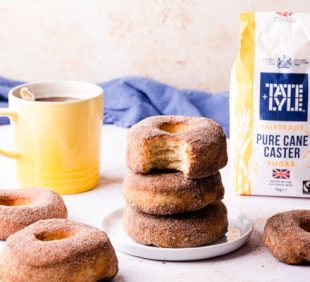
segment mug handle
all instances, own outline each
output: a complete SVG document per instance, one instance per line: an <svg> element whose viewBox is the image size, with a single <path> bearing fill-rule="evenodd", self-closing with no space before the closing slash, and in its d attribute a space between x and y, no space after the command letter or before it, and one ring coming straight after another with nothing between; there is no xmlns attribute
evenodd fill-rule
<svg viewBox="0 0 310 282"><path fill-rule="evenodd" d="M11 110L7 108L2 108L4 109L0 109L0 116L4 116L9 117L14 121L17 119L17 114L16 112ZM10 158L19 158L21 156L19 152L15 151L11 151L2 149L0 149L0 155L3 155Z"/></svg>

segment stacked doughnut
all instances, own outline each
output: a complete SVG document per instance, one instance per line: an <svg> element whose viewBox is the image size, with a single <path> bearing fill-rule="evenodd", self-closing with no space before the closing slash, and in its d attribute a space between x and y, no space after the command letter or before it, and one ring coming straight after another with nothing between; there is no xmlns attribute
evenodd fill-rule
<svg viewBox="0 0 310 282"><path fill-rule="evenodd" d="M124 227L129 236L139 243L161 247L178 248L202 246L217 240L227 232L228 223L226 206L220 201L224 195L224 189L219 171L227 162L226 138L222 128L215 121L205 118L201 118L178 116L155 116L143 120L135 125L129 130L127 138L127 161L128 171L124 179L123 192L127 203L124 213Z"/></svg>

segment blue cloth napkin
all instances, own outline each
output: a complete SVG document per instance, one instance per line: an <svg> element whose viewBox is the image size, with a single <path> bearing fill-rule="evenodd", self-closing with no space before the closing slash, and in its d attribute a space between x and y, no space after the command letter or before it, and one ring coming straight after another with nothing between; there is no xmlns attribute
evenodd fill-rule
<svg viewBox="0 0 310 282"><path fill-rule="evenodd" d="M228 138L229 134L229 109L228 92L214 94L202 91L194 90L180 90L170 86L151 79L140 77L125 77L99 84L104 90L105 95L104 102L104 124L115 124L122 127L129 127L147 117L155 115L174 115L203 116L211 118L215 120L222 125ZM0 107L7 107L7 99L8 91L13 87L23 82L7 79L0 76ZM0 124L8 123L8 119L1 117Z"/></svg>

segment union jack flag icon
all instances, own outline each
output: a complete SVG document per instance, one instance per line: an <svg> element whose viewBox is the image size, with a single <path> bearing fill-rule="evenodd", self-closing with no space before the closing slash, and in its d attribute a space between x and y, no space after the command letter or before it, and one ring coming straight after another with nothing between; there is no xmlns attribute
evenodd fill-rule
<svg viewBox="0 0 310 282"><path fill-rule="evenodd" d="M278 179L289 179L290 177L290 170L286 169L273 169L272 173L272 177Z"/></svg>

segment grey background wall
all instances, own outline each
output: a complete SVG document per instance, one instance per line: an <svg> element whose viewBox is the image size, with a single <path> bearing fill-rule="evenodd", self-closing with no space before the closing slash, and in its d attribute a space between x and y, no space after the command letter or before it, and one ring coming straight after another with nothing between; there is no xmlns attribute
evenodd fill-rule
<svg viewBox="0 0 310 282"><path fill-rule="evenodd" d="M241 11L261 10L268 11L309 11L309 0L294 1L288 0L221 0L96 0L0 0L0 75L23 80L70 79L75 79L99 82L126 75L139 75L154 78L181 88L195 88L212 91L221 91L229 88L230 69L238 47L239 27L238 18Z"/></svg>

